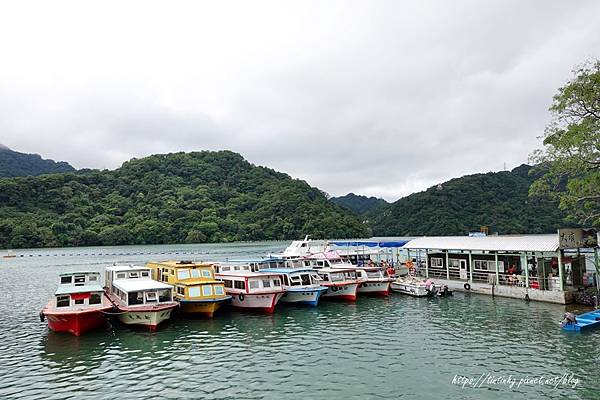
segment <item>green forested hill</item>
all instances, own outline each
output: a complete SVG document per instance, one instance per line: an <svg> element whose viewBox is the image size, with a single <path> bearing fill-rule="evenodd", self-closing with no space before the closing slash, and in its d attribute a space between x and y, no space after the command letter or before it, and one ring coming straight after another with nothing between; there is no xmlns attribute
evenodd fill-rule
<svg viewBox="0 0 600 400"><path fill-rule="evenodd" d="M36 154L27 154L14 151L0 144L0 177L33 176L52 173L72 172L76 170L72 166L65 162L57 162L47 159L42 159L40 155Z"/></svg>
<svg viewBox="0 0 600 400"><path fill-rule="evenodd" d="M297 238L308 233L317 238L334 238L361 237L369 234L368 229L350 212L328 201L324 193L304 182L267 168L254 166L235 153L227 151L215 152L206 151L152 156L127 162L119 169L112 171L91 171L76 173L0 179L0 248L77 245L104 245L166 243L184 243Z"/></svg>
<svg viewBox="0 0 600 400"><path fill-rule="evenodd" d="M353 193L346 194L348 195L338 197L334 197L330 199L333 202L352 211L353 212L358 215L364 215L373 211L375 208L388 203L384 200L379 198L363 196L364 195L357 195Z"/></svg>
<svg viewBox="0 0 600 400"><path fill-rule="evenodd" d="M559 210L556 204L533 200L528 197L529 187L536 177L529 174L531 166L523 165L511 171L471 175L458 178L430 188L425 191L410 195L391 204L380 208L368 215L375 236L450 235L463 235L471 231L478 231L481 226L488 226L491 232L497 232L501 234L522 233L553 233L559 227L567 226L564 220L564 215Z"/></svg>

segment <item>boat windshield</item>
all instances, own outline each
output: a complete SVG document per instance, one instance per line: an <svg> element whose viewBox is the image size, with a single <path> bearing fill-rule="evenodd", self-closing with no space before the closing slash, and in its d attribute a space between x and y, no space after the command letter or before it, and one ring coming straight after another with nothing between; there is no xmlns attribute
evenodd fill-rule
<svg viewBox="0 0 600 400"><path fill-rule="evenodd" d="M338 272L334 273L330 273L330 280L333 282L338 282L347 280L346 274L342 272Z"/></svg>

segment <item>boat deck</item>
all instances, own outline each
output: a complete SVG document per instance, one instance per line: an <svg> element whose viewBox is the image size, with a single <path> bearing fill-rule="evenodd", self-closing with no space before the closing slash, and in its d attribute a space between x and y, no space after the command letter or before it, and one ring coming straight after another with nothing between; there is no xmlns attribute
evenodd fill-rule
<svg viewBox="0 0 600 400"><path fill-rule="evenodd" d="M564 330L571 331L579 331L591 329L600 327L600 310L593 311L582 314L576 316L576 323L567 323L562 326Z"/></svg>

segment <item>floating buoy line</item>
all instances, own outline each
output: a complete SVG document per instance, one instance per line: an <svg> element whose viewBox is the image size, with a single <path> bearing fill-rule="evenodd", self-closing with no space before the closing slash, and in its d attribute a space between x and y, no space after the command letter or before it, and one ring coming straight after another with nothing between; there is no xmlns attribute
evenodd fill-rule
<svg viewBox="0 0 600 400"><path fill-rule="evenodd" d="M50 257L84 257L113 256L117 257L128 256L149 255L153 256L172 255L233 255L231 256L240 255L247 255L253 253L247 249L246 250L228 251L199 251L165 251L133 252L89 252L83 253L69 252L61 253L17 254L16 258ZM264 255L264 250L259 254ZM276 251L280 249L270 249Z"/></svg>

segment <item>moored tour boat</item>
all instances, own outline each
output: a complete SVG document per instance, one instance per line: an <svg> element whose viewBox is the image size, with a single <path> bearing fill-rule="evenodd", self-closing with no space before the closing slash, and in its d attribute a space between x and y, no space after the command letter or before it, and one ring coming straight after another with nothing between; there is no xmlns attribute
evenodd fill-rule
<svg viewBox="0 0 600 400"><path fill-rule="evenodd" d="M385 270L379 267L356 267L357 274L360 274L360 285L358 286L357 293L362 294L380 296L389 296L390 286L393 279L386 275Z"/></svg>
<svg viewBox="0 0 600 400"><path fill-rule="evenodd" d="M391 290L397 292L409 295L416 297L424 297L431 296L435 294L435 285L431 282L427 280L417 279L419 278L408 276L400 277L395 280L391 283Z"/></svg>
<svg viewBox="0 0 600 400"><path fill-rule="evenodd" d="M112 309L112 305L105 295L100 283L100 274L96 272L76 272L59 274L59 285L53 297L40 313L40 320L47 318L49 329L58 332L68 332L74 335L79 336L90 330L105 327L106 319L106 312Z"/></svg>
<svg viewBox="0 0 600 400"><path fill-rule="evenodd" d="M136 266L113 266L106 268L105 290L108 297L118 311L118 319L123 323L129 325L139 325L147 327L151 330L155 330L160 323L170 318L172 310L179 304L173 300L173 289L171 285L153 280L150 278L151 268Z"/></svg>
<svg viewBox="0 0 600 400"><path fill-rule="evenodd" d="M205 316L210 317L225 304L231 300L231 296L226 294L223 282L215 279L215 275L213 265L209 263L195 263L191 261L165 261L163 262L150 262L146 266L152 269L152 275L153 279L173 285L175 289L175 300L179 302L180 306L180 312L191 314L199 314Z"/></svg>
<svg viewBox="0 0 600 400"><path fill-rule="evenodd" d="M327 268L321 268L316 270L319 276L323 280L319 283L328 289L322 295L323 298L337 299L341 299L349 301L355 301L357 296L357 290L359 283L357 278L355 269Z"/></svg>
<svg viewBox="0 0 600 400"><path fill-rule="evenodd" d="M3 258L14 258L16 257L16 253L14 251L10 250L9 249L5 255L3 255Z"/></svg>
<svg viewBox="0 0 600 400"><path fill-rule="evenodd" d="M282 275L283 283L283 288L285 292L280 301L284 303L289 303L316 306L321 296L328 289L320 284L321 279L315 270L303 268L297 269L280 268L278 269L262 269L261 272L266 273L277 273Z"/></svg>
<svg viewBox="0 0 600 400"><path fill-rule="evenodd" d="M238 266L216 265L217 272L216 278L223 281L226 293L232 297L231 306L238 308L261 311L268 313L272 313L284 292L282 285L280 274L276 274L250 271L248 266ZM232 270L229 268L236 268Z"/></svg>

